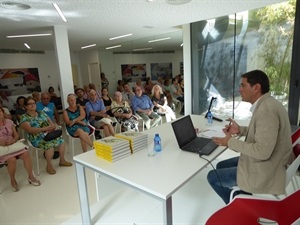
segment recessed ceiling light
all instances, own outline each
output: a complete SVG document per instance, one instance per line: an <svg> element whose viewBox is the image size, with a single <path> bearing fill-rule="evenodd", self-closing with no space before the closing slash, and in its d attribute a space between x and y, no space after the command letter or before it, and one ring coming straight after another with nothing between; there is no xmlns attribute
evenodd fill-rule
<svg viewBox="0 0 300 225"><path fill-rule="evenodd" d="M84 49L96 46L96 44L90 44L92 45L82 46L81 49Z"/></svg>
<svg viewBox="0 0 300 225"><path fill-rule="evenodd" d="M53 5L57 11L64 22L67 22L67 20L63 14L63 13L57 4L58 3L53 3Z"/></svg>
<svg viewBox="0 0 300 225"><path fill-rule="evenodd" d="M26 48L30 49L30 46L26 43L23 44L27 47Z"/></svg>
<svg viewBox="0 0 300 225"><path fill-rule="evenodd" d="M45 36L49 36L53 34L49 33L46 33L44 34L35 34L21 35L16 35L6 36L6 38L15 38L30 37L34 37Z"/></svg>
<svg viewBox="0 0 300 225"><path fill-rule="evenodd" d="M20 3L12 2L3 2L0 4L2 8L4 8L14 10L26 10L32 8L29 5Z"/></svg>
<svg viewBox="0 0 300 225"><path fill-rule="evenodd" d="M114 46L108 47L105 49L109 50L108 49L118 48L122 46L121 45L118 45Z"/></svg>
<svg viewBox="0 0 300 225"><path fill-rule="evenodd" d="M165 37L167 38L156 39L148 41L150 43L162 41L171 39L171 37Z"/></svg>
<svg viewBox="0 0 300 225"><path fill-rule="evenodd" d="M109 38L109 40L113 40L122 38L134 35L131 33L129 34L127 34L115 37L111 38Z"/></svg>

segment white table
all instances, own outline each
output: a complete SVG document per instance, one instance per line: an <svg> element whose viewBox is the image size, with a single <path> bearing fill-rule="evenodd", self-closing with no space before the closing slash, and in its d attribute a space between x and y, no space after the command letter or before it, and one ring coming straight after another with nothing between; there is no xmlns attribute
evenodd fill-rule
<svg viewBox="0 0 300 225"><path fill-rule="evenodd" d="M123 184L161 201L163 205L163 210L164 224L170 225L173 224L172 217L172 195L185 184L190 180L206 166L208 162L202 159L196 154L183 151L179 149L175 136L170 123L166 123L157 127L151 129L145 132L149 134L148 144L153 142L154 133L159 133L162 140L162 151L153 157L147 157L147 149L142 150L128 157L113 163L108 162L97 157L94 151L91 151L75 156L74 160L76 168L77 180L81 210L82 224L91 224L90 207L88 198L85 169L88 168L102 175L106 176ZM191 115L194 126L201 129L205 129L205 119L201 116ZM213 153L205 158L212 161L226 149L223 147L218 147ZM223 125L226 123L214 122L217 125Z"/></svg>

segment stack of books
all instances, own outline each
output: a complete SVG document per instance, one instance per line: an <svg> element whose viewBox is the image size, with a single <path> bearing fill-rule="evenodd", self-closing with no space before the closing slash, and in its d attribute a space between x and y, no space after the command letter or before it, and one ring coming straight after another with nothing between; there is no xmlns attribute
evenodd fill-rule
<svg viewBox="0 0 300 225"><path fill-rule="evenodd" d="M134 153L141 150L142 149L147 148L148 138L148 134L131 131L127 131L115 135L115 137L121 138L127 140L129 140L130 144L131 153Z"/></svg>
<svg viewBox="0 0 300 225"><path fill-rule="evenodd" d="M129 141L124 139L113 137L107 137L94 141L94 146L96 154L98 157L102 158L111 162L114 162L131 155L131 150L129 145Z"/></svg>

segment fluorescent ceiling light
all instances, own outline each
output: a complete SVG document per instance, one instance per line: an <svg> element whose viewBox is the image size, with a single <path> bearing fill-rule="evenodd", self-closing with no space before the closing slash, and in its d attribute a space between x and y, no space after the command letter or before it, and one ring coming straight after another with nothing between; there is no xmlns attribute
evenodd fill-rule
<svg viewBox="0 0 300 225"><path fill-rule="evenodd" d="M81 47L81 49L89 48L92 47L96 46L96 44L93 44L89 45Z"/></svg>
<svg viewBox="0 0 300 225"><path fill-rule="evenodd" d="M158 39L147 41L150 43L161 41L167 40L171 39L171 37L168 37L164 38Z"/></svg>
<svg viewBox="0 0 300 225"><path fill-rule="evenodd" d="M183 42L180 46L181 48L183 46Z"/></svg>
<svg viewBox="0 0 300 225"><path fill-rule="evenodd" d="M67 22L67 19L65 17L57 4L58 3L53 3L53 5L57 11L64 22Z"/></svg>
<svg viewBox="0 0 300 225"><path fill-rule="evenodd" d="M26 48L30 49L30 46L26 43L23 44L27 47Z"/></svg>
<svg viewBox="0 0 300 225"><path fill-rule="evenodd" d="M113 40L122 38L127 37L133 35L132 33L128 34L127 34L115 37L111 38L109 38L109 40Z"/></svg>
<svg viewBox="0 0 300 225"><path fill-rule="evenodd" d="M105 48L108 50L109 49L118 48L122 46L120 45L116 45L118 46L113 46Z"/></svg>
<svg viewBox="0 0 300 225"><path fill-rule="evenodd" d="M44 34L36 34L22 35L18 35L6 36L6 38L15 38L30 37L34 37L45 36L49 36L53 34L49 33L46 33Z"/></svg>
<svg viewBox="0 0 300 225"><path fill-rule="evenodd" d="M138 51L151 50L153 48L142 48L138 49L133 49L133 51Z"/></svg>

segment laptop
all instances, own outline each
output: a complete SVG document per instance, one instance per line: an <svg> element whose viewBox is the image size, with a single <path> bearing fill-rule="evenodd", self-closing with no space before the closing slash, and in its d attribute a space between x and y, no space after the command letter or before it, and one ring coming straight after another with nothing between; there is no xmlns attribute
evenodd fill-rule
<svg viewBox="0 0 300 225"><path fill-rule="evenodd" d="M197 153L201 155L208 155L215 150L218 145L213 142L212 139L205 138L201 137L197 137L194 126L191 119L190 115L189 115L182 118L171 123L173 130L177 140L179 146L181 150Z"/></svg>

